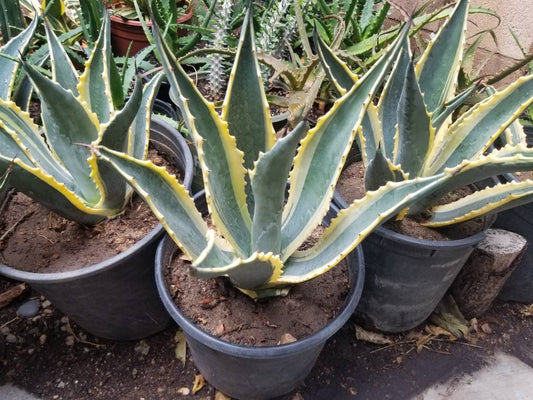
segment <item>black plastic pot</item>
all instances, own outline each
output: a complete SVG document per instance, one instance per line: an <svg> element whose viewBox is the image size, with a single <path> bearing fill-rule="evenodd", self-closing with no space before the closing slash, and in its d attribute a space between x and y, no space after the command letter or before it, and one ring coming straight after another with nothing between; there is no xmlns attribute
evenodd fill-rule
<svg viewBox="0 0 533 400"><path fill-rule="evenodd" d="M527 240L529 244L521 261L506 282L499 294L499 298L506 301L515 301L525 303L533 303L533 204L529 203L499 213L494 225L496 227L517 233L521 235ZM501 178L506 182L519 180L511 174L506 174Z"/></svg>
<svg viewBox="0 0 533 400"><path fill-rule="evenodd" d="M154 279L154 258L157 246L164 232L160 224L145 237L123 253L102 262L85 268L67 272L51 273L35 273L22 271L0 264L0 274L12 279L26 282L48 299L60 310L88 332L99 337L116 340L133 340L148 336L165 328L171 320L158 295ZM184 183L188 188L192 179L192 159L187 144L177 131L162 121L153 118L151 133L151 144L171 158L179 169L183 171Z"/></svg>
<svg viewBox="0 0 533 400"><path fill-rule="evenodd" d="M362 296L354 315L356 319L366 327L392 333L406 331L417 326L427 319L444 295L461 269L476 245L484 238L485 234L481 232L465 239L444 241L434 241L417 239L395 232L383 227L379 227L362 242L365 259L366 277ZM337 192L334 198L336 204L343 208L348 206Z"/></svg>
<svg viewBox="0 0 533 400"><path fill-rule="evenodd" d="M301 383L310 372L326 341L345 324L352 314L360 298L364 279L364 263L362 251L357 249L347 258L350 274L350 290L343 309L327 326L314 334L296 342L280 346L260 347L250 347L229 343L207 333L182 314L175 304L167 288L163 272L164 268L170 261L176 249L174 242L166 235L157 250L156 259L156 282L160 295L167 310L184 332L196 366L201 373L214 387L233 398L250 400L255 399L268 399L288 393Z"/></svg>

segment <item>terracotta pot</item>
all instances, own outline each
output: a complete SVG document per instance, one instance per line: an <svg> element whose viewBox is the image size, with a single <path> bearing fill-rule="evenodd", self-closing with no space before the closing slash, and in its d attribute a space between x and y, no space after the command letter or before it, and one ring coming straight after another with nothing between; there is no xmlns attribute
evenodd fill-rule
<svg viewBox="0 0 533 400"><path fill-rule="evenodd" d="M134 55L144 48L151 44L146 36L141 22L137 20L133 20L122 18L119 16L111 14L110 18L111 22L111 40L114 56L125 56L131 43L130 57ZM193 16L193 10L190 6L186 14L178 18L178 24L182 24L191 20ZM186 30L179 30L178 34L182 36L186 35ZM152 24L150 21L145 24L150 28Z"/></svg>

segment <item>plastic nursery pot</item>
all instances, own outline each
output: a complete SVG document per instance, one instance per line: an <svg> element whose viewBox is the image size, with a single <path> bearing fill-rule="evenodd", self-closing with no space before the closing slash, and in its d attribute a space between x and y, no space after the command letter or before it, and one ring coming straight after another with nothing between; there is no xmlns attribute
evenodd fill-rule
<svg viewBox="0 0 533 400"><path fill-rule="evenodd" d="M234 344L220 339L205 332L185 316L175 304L168 290L163 271L170 261L176 249L175 243L166 234L158 248L156 256L156 283L164 305L171 316L184 331L195 365L210 384L232 398L249 400L256 399L268 399L288 393L300 384L311 371L326 341L342 327L351 316L360 298L364 279L364 263L362 251L357 248L347 259L350 275L350 290L342 310L329 324L314 334L296 342L284 345L264 347L251 347Z"/></svg>
<svg viewBox="0 0 533 400"><path fill-rule="evenodd" d="M515 301L525 303L533 303L533 246L530 244L533 243L533 204L529 203L499 213L494 225L496 227L517 233L521 235L530 243L520 263L512 273L504 285L498 296L501 299L507 301ZM518 180L514 175L506 174L501 178L505 181L516 181Z"/></svg>
<svg viewBox="0 0 533 400"><path fill-rule="evenodd" d="M486 236L482 231L465 239L444 241L434 241L417 239L395 232L383 227L379 227L361 242L365 258L366 277L362 296L354 315L357 320L367 327L390 333L406 331L417 326L429 317L452 283L475 247ZM336 193L334 200L342 209L347 207L345 201Z"/></svg>
<svg viewBox="0 0 533 400"><path fill-rule="evenodd" d="M22 271L0 264L0 274L12 279L26 282L48 299L60 310L85 330L98 337L115 340L133 340L148 336L164 329L170 323L170 318L159 298L154 279L154 258L156 250L164 231L160 224L145 237L127 250L103 262L73 271L53 273L35 273ZM176 166L183 172L184 184L189 188L192 178L192 158L187 145L179 133L161 121L152 118L151 133L151 144L174 161Z"/></svg>

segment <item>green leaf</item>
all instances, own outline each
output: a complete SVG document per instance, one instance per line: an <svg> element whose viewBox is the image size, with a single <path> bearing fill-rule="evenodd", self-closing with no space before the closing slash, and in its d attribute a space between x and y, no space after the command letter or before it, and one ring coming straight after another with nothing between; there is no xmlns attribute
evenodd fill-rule
<svg viewBox="0 0 533 400"><path fill-rule="evenodd" d="M424 103L424 99L417 82L415 73L413 63L409 62L406 72L404 87L399 101L397 113L398 117L398 150L394 159L394 163L400 166L402 170L412 178L419 176L428 154L434 142L434 131Z"/></svg>
<svg viewBox="0 0 533 400"><path fill-rule="evenodd" d="M237 146L244 154L244 167L251 170L258 157L260 152L266 152L271 149L275 142L275 134L270 117L270 113L257 60L255 56L256 51L254 43L253 20L251 16L251 9L250 7L242 24L242 30L236 57L233 63L233 68L228 85L228 89L222 110L222 119L228 122L230 134L236 139Z"/></svg>
<svg viewBox="0 0 533 400"><path fill-rule="evenodd" d="M13 60L17 57L26 53L29 44L39 22L39 18L34 18L28 27L18 35L10 40L7 44L1 47L0 52L0 71L2 71L2 79L0 79L0 99L7 100L10 98L16 75L20 67L20 63Z"/></svg>
<svg viewBox="0 0 533 400"><path fill-rule="evenodd" d="M13 160L0 155L0 170L4 171L8 168L12 168L8 178L8 184L40 203L47 208L64 217L84 225L93 225L101 221L105 215L104 213L98 214L101 210L94 209L86 205L84 201L66 188L64 184L59 183L52 177L44 173L37 168L32 168L26 165L17 159Z"/></svg>
<svg viewBox="0 0 533 400"><path fill-rule="evenodd" d="M391 182L374 192L368 192L364 198L354 201L350 207L341 211L324 233L316 245L307 250L295 252L285 263L284 272L277 283L281 285L299 283L313 278L325 272L335 266L350 252L370 233L379 225L430 192L445 174L401 182Z"/></svg>
<svg viewBox="0 0 533 400"><path fill-rule="evenodd" d="M390 162L383 154L380 148L378 148L375 155L366 168L365 173L365 190L376 190L390 181L392 182L404 180L404 177L401 169Z"/></svg>
<svg viewBox="0 0 533 400"><path fill-rule="evenodd" d="M525 181L523 182L511 182L486 188L448 204L434 207L431 211L431 217L423 225L434 227L444 226L461 222L491 213L501 212L511 208L530 203L533 199L533 181Z"/></svg>
<svg viewBox="0 0 533 400"><path fill-rule="evenodd" d="M81 100L86 102L89 109L97 115L99 121L103 123L108 122L114 111L113 91L111 87L111 75L113 71L114 62L111 55L110 44L110 22L109 15L105 17L99 37L87 63L85 70L80 79L78 88Z"/></svg>
<svg viewBox="0 0 533 400"><path fill-rule="evenodd" d="M419 83L428 111L432 112L445 103L449 101L455 90L458 75L461 63L469 5L469 0L460 0L457 4L450 18L429 45L417 65L417 75L419 79Z"/></svg>
<svg viewBox="0 0 533 400"><path fill-rule="evenodd" d="M465 102L478 88L475 84L469 88L465 90L448 102L440 106L434 113L431 118L433 127L438 130L447 119L447 118L451 116L453 112Z"/></svg>
<svg viewBox="0 0 533 400"><path fill-rule="evenodd" d="M457 166L464 160L474 160L482 154L492 143L533 101L533 74L519 79L502 91L495 94L473 107L457 119L449 129L444 126L438 131L436 136L434 150L428 158L431 162L425 167L424 175L441 171L445 168Z"/></svg>
<svg viewBox="0 0 533 400"><path fill-rule="evenodd" d="M149 161L138 160L121 153L101 147L97 149L97 155L116 169L146 202L174 241L178 244L187 257L192 260L197 259L207 246L207 238L208 226L196 208L193 200L186 189L176 180L175 176L169 174L164 168L155 166ZM152 196L151 193L158 194Z"/></svg>
<svg viewBox="0 0 533 400"><path fill-rule="evenodd" d="M382 81L390 66L396 58L403 37L401 37L384 57L363 77L354 85L350 91L335 103L332 109L326 116L320 119L316 127L311 130L301 143L290 177L290 188L288 200L284 210L282 232L282 261L298 248L320 222L328 210L335 184L340 174L343 163L350 149L367 107ZM408 33L405 29L404 35Z"/></svg>
<svg viewBox="0 0 533 400"><path fill-rule="evenodd" d="M80 104L70 91L65 90L58 84L48 79L28 64L24 62L24 67L38 91L41 101L42 116L47 142L55 155L61 161L72 176L73 180L76 184L77 194L89 204L97 204L100 199L100 193L91 177L92 171L87 161L90 154L87 149L76 143L91 144L98 136L98 122L93 115L88 114L86 109Z"/></svg>
<svg viewBox="0 0 533 400"><path fill-rule="evenodd" d="M78 76L76 71L64 49L49 24L45 21L46 38L47 38L52 66L52 76L53 80L61 85L65 90L71 90L75 97L78 95L77 85L78 81Z"/></svg>
<svg viewBox="0 0 533 400"><path fill-rule="evenodd" d="M270 151L260 156L251 175L251 184L255 205L252 223L252 252L271 252L278 255L281 250L281 222L288 177L299 141L307 131L307 124L302 122L286 137L279 140Z"/></svg>
<svg viewBox="0 0 533 400"><path fill-rule="evenodd" d="M227 123L222 120L215 110L214 105L210 103L202 96L173 55L161 36L158 28L154 25L154 38L168 80L171 86L171 92L181 111L196 148L203 172L204 182L208 204L215 224L220 232L238 251L240 255L246 257L250 254L251 238L250 228L251 220L246 202L245 187L245 179L246 171L243 165L243 153L237 150L235 138L229 135Z"/></svg>

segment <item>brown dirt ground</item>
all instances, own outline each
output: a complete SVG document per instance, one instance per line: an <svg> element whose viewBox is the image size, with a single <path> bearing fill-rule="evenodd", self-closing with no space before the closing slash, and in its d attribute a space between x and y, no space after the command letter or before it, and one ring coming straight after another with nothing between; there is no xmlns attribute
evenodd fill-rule
<svg viewBox="0 0 533 400"><path fill-rule="evenodd" d="M215 400L216 390L208 384L192 395L193 383L198 372L188 354L184 367L175 355L177 327L173 325L161 333L140 341L119 343L95 338L85 333L42 298L40 313L31 320L16 318L16 310L25 300L38 295L33 292L28 292L0 310L0 385L9 382L47 400L63 399L68 400L167 400L174 399ZM396 343L392 345L377 345L355 339L354 325L350 322L328 342L311 374L299 388L278 400L367 399L408 398L419 393L425 388L461 372L471 372L482 367L485 357L498 349L514 355L533 367L533 317L527 315L525 306L511 303L496 302L486 315L479 319L478 326L484 326L474 336L474 341L467 342L463 340L451 342L443 338L429 342L417 353L413 341L422 334L422 327L405 334L388 336ZM0 293L16 284L0 278Z"/></svg>

